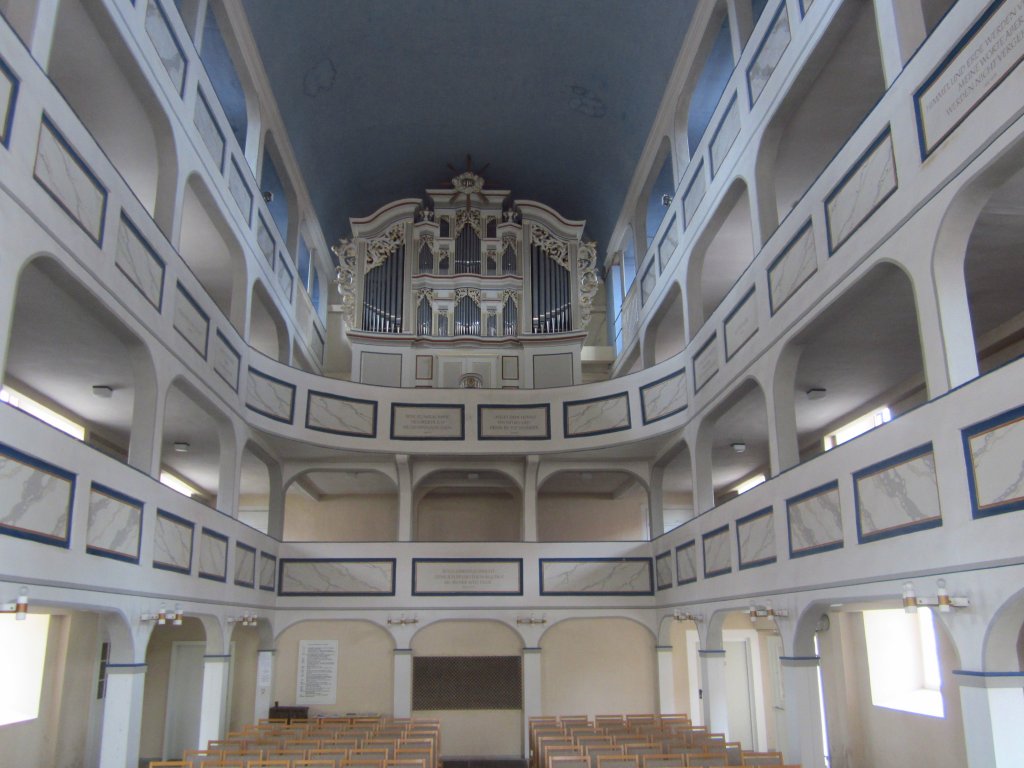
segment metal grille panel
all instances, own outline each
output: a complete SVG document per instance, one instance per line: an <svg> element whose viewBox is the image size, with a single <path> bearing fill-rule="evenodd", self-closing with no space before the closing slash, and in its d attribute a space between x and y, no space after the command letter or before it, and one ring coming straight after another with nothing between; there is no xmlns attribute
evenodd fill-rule
<svg viewBox="0 0 1024 768"><path fill-rule="evenodd" d="M413 658L413 710L516 710L522 708L522 675L521 658L517 656L422 656Z"/></svg>

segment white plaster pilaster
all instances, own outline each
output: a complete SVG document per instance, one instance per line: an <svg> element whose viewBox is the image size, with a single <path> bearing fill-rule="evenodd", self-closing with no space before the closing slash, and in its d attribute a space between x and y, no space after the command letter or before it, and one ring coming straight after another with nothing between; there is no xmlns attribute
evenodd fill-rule
<svg viewBox="0 0 1024 768"><path fill-rule="evenodd" d="M659 714L674 714L677 710L674 681L673 649L672 645L662 646L656 646L657 659Z"/></svg>
<svg viewBox="0 0 1024 768"><path fill-rule="evenodd" d="M268 717L272 699L272 685L274 670L274 661L275 651L260 649L257 654L257 667L254 703L253 722L258 722L262 718Z"/></svg>
<svg viewBox="0 0 1024 768"><path fill-rule="evenodd" d="M224 732L223 724L226 699L230 655L204 655L203 685L200 709L198 746L205 745L208 741L221 738Z"/></svg>
<svg viewBox="0 0 1024 768"><path fill-rule="evenodd" d="M1017 671L1001 673L997 672L976 672L957 670L955 674L959 685L968 767L973 768L1008 768L1019 765L1024 751L1024 729L1020 728L1024 720L1024 673Z"/></svg>
<svg viewBox="0 0 1024 768"><path fill-rule="evenodd" d="M542 706L541 649L537 647L525 647L523 652L523 754L528 760L530 756L529 727L530 718L543 715Z"/></svg>
<svg viewBox="0 0 1024 768"><path fill-rule="evenodd" d="M397 718L406 718L411 716L412 700L412 678L413 656L410 648L395 648L394 653L393 715Z"/></svg>
<svg viewBox="0 0 1024 768"><path fill-rule="evenodd" d="M537 504L539 461L539 455L528 455L526 459L523 498L523 542L537 542Z"/></svg>
<svg viewBox="0 0 1024 768"><path fill-rule="evenodd" d="M141 733L143 698L147 666L143 664L109 664L106 668L107 679L103 707L103 719L100 744L99 763L100 768L121 768L138 765Z"/></svg>
<svg viewBox="0 0 1024 768"><path fill-rule="evenodd" d="M399 506L398 507L397 540L401 542L407 542L412 540L413 526L413 493L410 456L402 454L395 454L395 460L397 469Z"/></svg>
<svg viewBox="0 0 1024 768"><path fill-rule="evenodd" d="M779 735L779 740L786 762L800 764L806 768L825 768L823 737L820 713L821 706L817 676L820 660L817 656L803 657L780 657L786 706L785 711L784 732Z"/></svg>
<svg viewBox="0 0 1024 768"><path fill-rule="evenodd" d="M902 0L873 0L878 40L881 54L883 71L887 88L895 81L906 63L927 36L921 3Z"/></svg>

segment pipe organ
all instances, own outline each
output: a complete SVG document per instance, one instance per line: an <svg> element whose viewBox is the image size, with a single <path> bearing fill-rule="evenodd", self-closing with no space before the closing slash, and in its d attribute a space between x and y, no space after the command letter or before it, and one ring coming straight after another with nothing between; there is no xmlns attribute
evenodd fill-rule
<svg viewBox="0 0 1024 768"><path fill-rule="evenodd" d="M483 178L469 170L452 179L453 189L429 189L425 200L409 198L387 204L369 217L351 219L352 238L341 240L333 249L338 259L336 304L353 357L353 379L396 386L457 386L468 374L488 387L552 386L578 383L582 346L598 284L596 243L583 240L584 222L568 220L549 207L533 201L511 200L509 190L485 190ZM545 358L543 371L533 365L542 354ZM382 356L401 357L401 365Z"/></svg>

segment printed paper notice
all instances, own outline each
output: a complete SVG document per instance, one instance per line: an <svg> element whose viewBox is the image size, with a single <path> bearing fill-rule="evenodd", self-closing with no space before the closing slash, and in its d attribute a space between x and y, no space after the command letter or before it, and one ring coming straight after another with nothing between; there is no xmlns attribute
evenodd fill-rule
<svg viewBox="0 0 1024 768"><path fill-rule="evenodd" d="M314 705L334 705L336 701L338 654L338 641L300 641L299 650L296 690L296 704L301 706Z"/></svg>

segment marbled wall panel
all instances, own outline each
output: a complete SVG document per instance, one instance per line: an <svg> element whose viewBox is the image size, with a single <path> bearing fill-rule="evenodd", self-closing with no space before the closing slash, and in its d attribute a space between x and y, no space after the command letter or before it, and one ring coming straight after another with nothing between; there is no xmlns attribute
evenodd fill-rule
<svg viewBox="0 0 1024 768"><path fill-rule="evenodd" d="M98 244L102 244L103 231L107 197L106 191L92 172L78 156L67 141L44 114L40 129L34 169L34 177L66 213Z"/></svg>
<svg viewBox="0 0 1024 768"><path fill-rule="evenodd" d="M677 585L683 585L695 582L698 577L697 549L695 540L692 540L676 547L675 554L677 577Z"/></svg>
<svg viewBox="0 0 1024 768"><path fill-rule="evenodd" d="M705 195L707 188L703 161L698 165L684 195L683 203L684 221L684 227L689 227L695 213Z"/></svg>
<svg viewBox="0 0 1024 768"><path fill-rule="evenodd" d="M0 145L8 146L17 98L18 82L13 73L2 59L0 59Z"/></svg>
<svg viewBox="0 0 1024 768"><path fill-rule="evenodd" d="M246 405L249 409L274 420L291 424L294 414L295 386L258 371L250 366L248 370L246 393Z"/></svg>
<svg viewBox="0 0 1024 768"><path fill-rule="evenodd" d="M641 282L641 305L645 305L647 301L653 293L656 287L657 281L657 273L654 260L652 259L644 270Z"/></svg>
<svg viewBox="0 0 1024 768"><path fill-rule="evenodd" d="M968 467L974 517L978 517L1024 509L1024 408L1018 408L971 427L963 431L963 440Z"/></svg>
<svg viewBox="0 0 1024 768"><path fill-rule="evenodd" d="M717 335L712 335L696 354L693 360L695 391L699 391L719 370L719 358L717 344Z"/></svg>
<svg viewBox="0 0 1024 768"><path fill-rule="evenodd" d="M203 311L184 287L178 282L174 305L173 326L192 347L205 359L207 354L209 323L208 315Z"/></svg>
<svg viewBox="0 0 1024 768"><path fill-rule="evenodd" d="M679 242L679 234L677 218L673 216L666 229L658 245L658 254L659 264L662 270L671 258Z"/></svg>
<svg viewBox="0 0 1024 768"><path fill-rule="evenodd" d="M115 264L125 276L159 312L162 304L162 295L165 266L163 261L159 258L132 223L122 214L118 234L115 255Z"/></svg>
<svg viewBox="0 0 1024 768"><path fill-rule="evenodd" d="M215 371L236 393L238 389L238 379L240 371L240 358L239 354L223 334L218 330L214 337L211 355L212 363Z"/></svg>
<svg viewBox="0 0 1024 768"><path fill-rule="evenodd" d="M817 270L816 245L811 221L809 220L768 268L770 312L774 315Z"/></svg>
<svg viewBox="0 0 1024 768"><path fill-rule="evenodd" d="M257 215L257 243L261 252L267 260L269 264L274 265L276 249L275 241L270 229L265 220L261 211Z"/></svg>
<svg viewBox="0 0 1024 768"><path fill-rule="evenodd" d="M227 575L227 564L228 542L227 537L204 527L201 532L200 541L198 575L202 578L218 581L226 581Z"/></svg>
<svg viewBox="0 0 1024 768"><path fill-rule="evenodd" d="M759 326L757 314L757 304L752 288L726 318L724 324L725 354L728 361L757 331Z"/></svg>
<svg viewBox="0 0 1024 768"><path fill-rule="evenodd" d="M886 460L854 474L858 537L861 543L942 525L934 457L930 443L923 447Z"/></svg>
<svg viewBox="0 0 1024 768"><path fill-rule="evenodd" d="M49 544L66 547L69 543L75 475L52 465L0 444L0 533Z"/></svg>
<svg viewBox="0 0 1024 768"><path fill-rule="evenodd" d="M117 492L94 483L90 490L86 549L88 553L135 563L139 562L141 543L143 505L141 501L132 499Z"/></svg>
<svg viewBox="0 0 1024 768"><path fill-rule="evenodd" d="M242 214L244 220L248 223L252 212L252 194L244 177L241 167L236 159L232 157L228 175L228 188L231 196L234 200Z"/></svg>
<svg viewBox="0 0 1024 768"><path fill-rule="evenodd" d="M659 591L668 589L674 586L672 568L672 552L665 552L656 556L655 563L656 586Z"/></svg>
<svg viewBox="0 0 1024 768"><path fill-rule="evenodd" d="M291 271L282 255L279 253L276 261L275 274L279 284L290 301L293 289L294 279Z"/></svg>
<svg viewBox="0 0 1024 768"><path fill-rule="evenodd" d="M329 433L365 437L375 437L377 430L377 403L373 401L357 399L309 390L305 424L306 428Z"/></svg>
<svg viewBox="0 0 1024 768"><path fill-rule="evenodd" d="M729 526L725 525L702 536L702 542L704 565L704 576L707 578L732 572L731 550L729 534Z"/></svg>
<svg viewBox="0 0 1024 768"><path fill-rule="evenodd" d="M312 339L309 341L316 360L322 365L324 361L325 351L325 343L323 338L320 333L319 329L314 326Z"/></svg>
<svg viewBox="0 0 1024 768"><path fill-rule="evenodd" d="M579 437L630 429L631 421L628 397L626 393L605 397L564 403L564 433L566 437Z"/></svg>
<svg viewBox="0 0 1024 768"><path fill-rule="evenodd" d="M711 172L712 178L716 175L739 133L741 128L741 123L737 97L734 93L711 140L709 148L711 163Z"/></svg>
<svg viewBox="0 0 1024 768"><path fill-rule="evenodd" d="M654 593L653 568L650 558L596 558L592 559L540 559L540 594L545 595L650 595Z"/></svg>
<svg viewBox="0 0 1024 768"><path fill-rule="evenodd" d="M191 571L194 535L194 523L162 510L157 510L154 534L153 568L189 574Z"/></svg>
<svg viewBox="0 0 1024 768"><path fill-rule="evenodd" d="M219 127L211 109L203 93L200 91L197 96L193 121L201 139L213 158L218 169L222 167L226 144L224 134Z"/></svg>
<svg viewBox="0 0 1024 768"><path fill-rule="evenodd" d="M258 584L260 590L269 591L276 591L277 560L276 556L264 552L260 552Z"/></svg>
<svg viewBox="0 0 1024 768"><path fill-rule="evenodd" d="M787 517L789 532L790 557L797 557L839 548L843 546L843 534L838 484L834 482L787 500Z"/></svg>
<svg viewBox="0 0 1024 768"><path fill-rule="evenodd" d="M878 208L898 187L891 134L888 128L874 143L826 199L826 219L830 253L835 252Z"/></svg>
<svg viewBox="0 0 1024 768"><path fill-rule="evenodd" d="M281 559L279 595L315 595L368 596L395 595L395 559L356 560L352 559Z"/></svg>
<svg viewBox="0 0 1024 768"><path fill-rule="evenodd" d="M773 511L770 507L758 511L737 520L736 525L740 570L777 562L777 552Z"/></svg>
<svg viewBox="0 0 1024 768"><path fill-rule="evenodd" d="M791 39L787 2L780 2L780 7L768 30L747 71L750 105L755 104L771 77L789 44Z"/></svg>
<svg viewBox="0 0 1024 768"><path fill-rule="evenodd" d="M164 13L157 0L150 0L146 8L145 29L158 55L178 94L182 94L184 85L187 64L183 51Z"/></svg>
<svg viewBox="0 0 1024 768"><path fill-rule="evenodd" d="M651 423L680 412L687 407L688 397L686 385L686 369L683 368L659 380L641 387L641 400L642 416L644 424Z"/></svg>
<svg viewBox="0 0 1024 768"><path fill-rule="evenodd" d="M236 541L234 565L234 583L240 586L251 587L255 586L256 549Z"/></svg>

